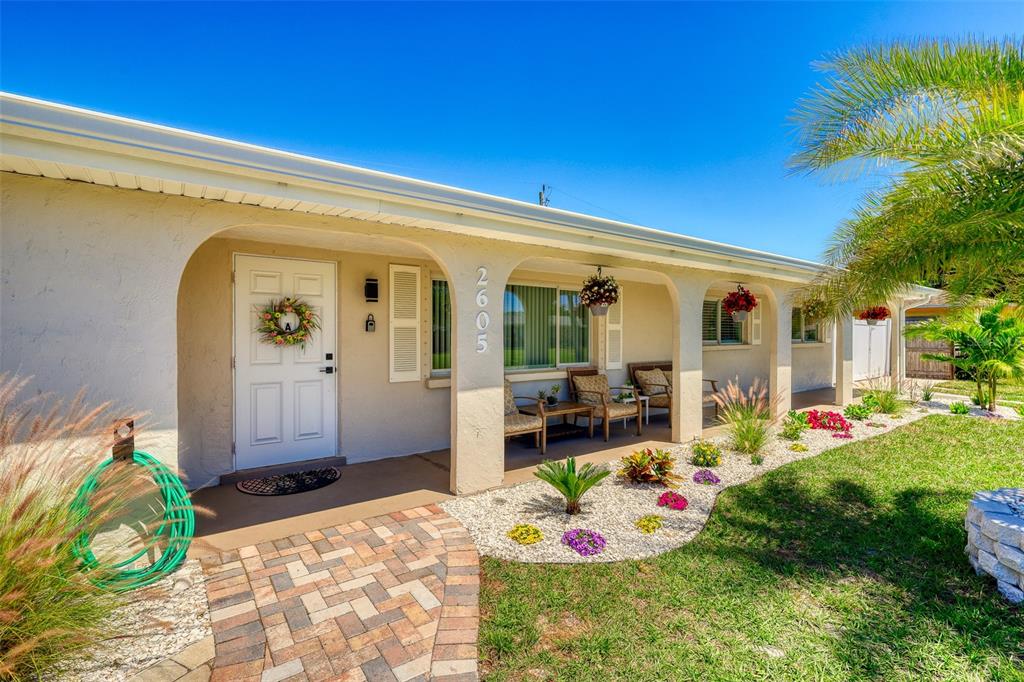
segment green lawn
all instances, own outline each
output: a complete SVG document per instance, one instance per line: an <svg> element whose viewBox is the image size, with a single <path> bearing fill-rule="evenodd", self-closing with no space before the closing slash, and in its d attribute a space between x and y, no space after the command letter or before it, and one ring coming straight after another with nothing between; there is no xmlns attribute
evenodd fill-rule
<svg viewBox="0 0 1024 682"><path fill-rule="evenodd" d="M871 440L852 444L774 471L750 483L723 492L708 525L693 543L652 560L589 566L524 565L485 559L481 597L482 619L480 647L484 673L492 680L1024 680L1024 612L1003 602L990 581L974 575L963 552L966 539L962 520L973 491L1024 483L1024 422L1004 423L964 417L933 416Z"/></svg>
<svg viewBox="0 0 1024 682"><path fill-rule="evenodd" d="M1010 380L1001 380L997 388L997 404L1024 403L1024 384ZM968 380L943 381L934 385L933 391L970 396L976 392L976 383Z"/></svg>

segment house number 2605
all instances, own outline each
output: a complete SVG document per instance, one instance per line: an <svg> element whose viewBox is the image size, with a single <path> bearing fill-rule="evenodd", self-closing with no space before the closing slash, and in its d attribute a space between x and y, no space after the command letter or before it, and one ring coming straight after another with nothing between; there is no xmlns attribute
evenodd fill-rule
<svg viewBox="0 0 1024 682"><path fill-rule="evenodd" d="M489 300L487 292L488 278L488 272L486 267L481 266L477 268L478 276L476 297L476 303L479 309L475 320L477 332L476 353L485 353L488 349L488 339L486 331L490 322L490 318L489 314L485 309L488 304Z"/></svg>

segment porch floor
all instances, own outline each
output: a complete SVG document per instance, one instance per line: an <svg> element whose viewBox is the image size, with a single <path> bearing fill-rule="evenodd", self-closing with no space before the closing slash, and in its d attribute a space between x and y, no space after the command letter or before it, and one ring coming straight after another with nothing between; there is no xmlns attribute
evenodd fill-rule
<svg viewBox="0 0 1024 682"><path fill-rule="evenodd" d="M192 494L193 503L208 512L197 515L196 536L189 555L205 556L303 533L309 530L346 523L439 502L452 497L449 491L449 450L397 457L344 466L340 480L326 487L297 495L278 497L260 497L240 493L232 483L203 489ZM638 438L632 426L624 428L621 422L614 423L608 444L596 432L594 439L578 438L551 440L544 458L532 445L532 438L510 440L506 446L504 486L529 481L537 465L545 459L562 459L573 455L583 462L603 463L617 459L640 447L673 447L666 413L654 413ZM829 388L793 394L794 409L832 406L835 392ZM704 414L704 436L718 435L723 427L713 426L714 409L707 408Z"/></svg>

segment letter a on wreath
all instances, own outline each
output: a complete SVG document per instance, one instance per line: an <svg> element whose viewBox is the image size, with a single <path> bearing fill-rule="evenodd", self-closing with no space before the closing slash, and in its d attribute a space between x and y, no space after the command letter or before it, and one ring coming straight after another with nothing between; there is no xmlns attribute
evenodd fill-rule
<svg viewBox="0 0 1024 682"><path fill-rule="evenodd" d="M292 345L304 346L311 337L313 332L320 329L320 319L310 306L298 298L285 298L278 300L273 300L267 305L259 309L258 314L259 325L256 330L260 335L261 341L275 346Z"/></svg>

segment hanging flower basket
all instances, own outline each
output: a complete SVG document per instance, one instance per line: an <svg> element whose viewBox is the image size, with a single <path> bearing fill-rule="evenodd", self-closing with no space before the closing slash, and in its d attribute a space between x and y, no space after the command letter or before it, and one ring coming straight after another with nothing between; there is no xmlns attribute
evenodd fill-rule
<svg viewBox="0 0 1024 682"><path fill-rule="evenodd" d="M726 295L722 302L722 309L727 313L732 315L734 319L740 322L745 321L748 313L756 308L758 304L756 297L748 290L741 285L737 285L737 290Z"/></svg>
<svg viewBox="0 0 1024 682"><path fill-rule="evenodd" d="M593 315L598 316L606 315L609 306L615 304L619 298L619 286L613 276L603 276L599 267L597 274L589 277L584 282L580 295L580 303L588 307Z"/></svg>
<svg viewBox="0 0 1024 682"><path fill-rule="evenodd" d="M884 306L877 306L875 307L868 308L858 313L858 319L867 321L868 325L874 326L879 321L883 321L889 318L891 314L889 309Z"/></svg>
<svg viewBox="0 0 1024 682"><path fill-rule="evenodd" d="M826 317L827 313L827 307L823 301L816 299L811 299L801 305L805 322L812 323L823 321Z"/></svg>
<svg viewBox="0 0 1024 682"><path fill-rule="evenodd" d="M257 311L259 325L256 330L260 335L261 341L273 345L298 345L304 347L314 331L320 329L320 319L311 306L297 298L284 298L279 300L274 300Z"/></svg>

